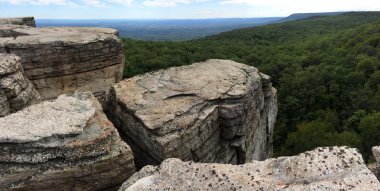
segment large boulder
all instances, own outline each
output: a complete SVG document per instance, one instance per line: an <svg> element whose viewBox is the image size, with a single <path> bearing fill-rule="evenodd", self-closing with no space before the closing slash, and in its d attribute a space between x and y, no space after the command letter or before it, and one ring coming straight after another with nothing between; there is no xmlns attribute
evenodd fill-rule
<svg viewBox="0 0 380 191"><path fill-rule="evenodd" d="M38 102L40 98L39 94L34 87L34 85L24 76L23 69L21 63L21 59L15 55L3 54L0 53L0 117L4 116L8 114L19 110L25 107Z"/></svg>
<svg viewBox="0 0 380 191"><path fill-rule="evenodd" d="M371 191L379 190L380 186L379 182L366 166L361 156L356 149L352 149L345 147L332 147L328 148L320 148L291 157L282 157L275 159L271 159L264 161L256 161L242 165L214 164L205 164L189 162L183 162L178 159L169 159L165 161L158 167L150 166L145 167L126 181L118 191L170 190L242 190L256 190L275 191L279 190L286 191L299 191L310 190L327 191L336 190Z"/></svg>
<svg viewBox="0 0 380 191"><path fill-rule="evenodd" d="M0 119L0 190L102 190L117 187L131 175L135 172L133 157L130 147L121 140L117 131L102 111L100 104L91 93L77 93L73 95L63 95L52 101L39 103L26 108L16 113L8 115Z"/></svg>
<svg viewBox="0 0 380 191"><path fill-rule="evenodd" d="M277 111L276 91L271 85L269 77L259 72L256 68L231 61L223 60L209 60L205 62L193 64L189 66L177 67L150 73L125 80L115 85L111 90L108 99L107 111L109 116L114 123L125 135L128 142L134 151L136 161L139 166L147 164L158 164L166 158L176 158L201 162L210 162L240 164L254 160L262 160L268 158L272 151L272 137Z"/></svg>
<svg viewBox="0 0 380 191"><path fill-rule="evenodd" d="M105 92L116 82L122 79L124 63L124 51L123 44L116 30L112 29L100 28L67 27L53 28L35 28L22 25L0 25L0 53L11 53L20 57L23 65L26 77L33 82L40 93L43 99L52 99L61 94L70 93L77 91L90 91L102 101L105 96Z"/></svg>

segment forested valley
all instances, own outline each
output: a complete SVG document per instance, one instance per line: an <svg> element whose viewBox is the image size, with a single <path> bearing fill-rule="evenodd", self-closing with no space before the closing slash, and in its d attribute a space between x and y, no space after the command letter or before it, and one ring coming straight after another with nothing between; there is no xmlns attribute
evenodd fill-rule
<svg viewBox="0 0 380 191"><path fill-rule="evenodd" d="M354 12L336 16L321 16L295 21L251 28L240 29L200 39L180 42L153 42L124 39L126 63L123 77L127 78L147 72L170 67L185 65L214 58L223 59L229 59L256 67L262 72L271 76L273 85L278 90L279 110L274 138L275 156L291 155L300 153L319 146L345 145L359 149L367 161L373 160L370 150L372 146L379 145L380 135L380 12Z"/></svg>

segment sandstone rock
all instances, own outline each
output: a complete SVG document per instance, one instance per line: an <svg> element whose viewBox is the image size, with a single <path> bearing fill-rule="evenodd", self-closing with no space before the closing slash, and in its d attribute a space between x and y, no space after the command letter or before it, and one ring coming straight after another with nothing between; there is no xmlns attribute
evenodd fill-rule
<svg viewBox="0 0 380 191"><path fill-rule="evenodd" d="M124 64L124 51L122 41L118 36L118 32L114 29L96 28L71 27L49 28L34 28L25 26L9 25L0 25L0 52L15 54L21 58L26 77L33 82L43 99L49 99L56 98L59 94L72 93L78 90L83 91L92 91L97 98L104 99L106 91L116 82L122 79L122 75Z"/></svg>
<svg viewBox="0 0 380 191"><path fill-rule="evenodd" d="M120 82L111 89L107 112L114 123L125 135L134 152L137 164L142 166L146 164L158 164L166 158L176 158L204 162L239 164L254 160L263 160L271 155L272 147L272 136L277 110L276 90L271 87L270 78L260 73L256 68L231 61L221 60L210 60L205 62L181 67L172 68L142 75Z"/></svg>
<svg viewBox="0 0 380 191"><path fill-rule="evenodd" d="M373 154L376 160L376 162L374 163L369 164L368 167L376 176L380 181L380 146L376 146L372 148Z"/></svg>
<svg viewBox="0 0 380 191"><path fill-rule="evenodd" d="M71 96L63 95L54 101L32 105L19 112L0 118L0 170L0 190L100 190L112 188L119 185L135 172L132 152L128 145L121 140L115 128L102 111L100 104L91 93L77 93Z"/></svg>
<svg viewBox="0 0 380 191"><path fill-rule="evenodd" d="M6 96L4 92L0 89L0 117L4 116L10 113L10 108L9 103Z"/></svg>
<svg viewBox="0 0 380 191"><path fill-rule="evenodd" d="M380 163L380 146L376 146L372 148L372 151L375 158L378 163Z"/></svg>
<svg viewBox="0 0 380 191"><path fill-rule="evenodd" d="M12 55L4 54L0 54L0 117L7 115L8 113L17 111L21 109L34 103L37 103L40 98L39 94L36 90L33 85L24 75L22 67L20 58L16 56Z"/></svg>
<svg viewBox="0 0 380 191"><path fill-rule="evenodd" d="M275 159L271 159L264 161L256 161L242 165L214 164L205 164L189 162L183 162L178 159L169 159L165 161L158 167L149 166L145 167L126 181L118 191L169 190L238 190L293 191L316 190L320 191L343 190L372 191L379 190L380 186L379 182L366 166L361 156L356 149L352 149L345 147L331 147L329 148L320 148L291 157L282 157Z"/></svg>
<svg viewBox="0 0 380 191"><path fill-rule="evenodd" d="M14 29L27 28L25 29L30 28L30 27L22 25L1 25L0 23L0 38L3 37L18 38L16 37L26 35L28 34L21 33L14 30Z"/></svg>
<svg viewBox="0 0 380 191"><path fill-rule="evenodd" d="M36 27L36 26L35 22L34 17L22 17L18 18L0 18L0 25L6 25L4 24L15 25L23 25L32 27Z"/></svg>

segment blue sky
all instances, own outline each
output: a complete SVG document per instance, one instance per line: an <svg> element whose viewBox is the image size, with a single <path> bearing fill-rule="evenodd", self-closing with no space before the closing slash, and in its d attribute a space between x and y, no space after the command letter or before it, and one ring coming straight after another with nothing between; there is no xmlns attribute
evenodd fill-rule
<svg viewBox="0 0 380 191"><path fill-rule="evenodd" d="M233 18L284 16L294 13L309 12L355 11L380 11L380 0L0 0L0 17L34 16L38 19L116 19L126 18L129 19L161 19L174 18L178 19L199 18Z"/></svg>

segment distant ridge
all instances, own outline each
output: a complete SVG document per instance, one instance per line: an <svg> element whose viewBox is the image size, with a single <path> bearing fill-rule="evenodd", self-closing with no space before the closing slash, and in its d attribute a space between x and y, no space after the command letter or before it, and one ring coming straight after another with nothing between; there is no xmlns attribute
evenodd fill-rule
<svg viewBox="0 0 380 191"><path fill-rule="evenodd" d="M290 16L283 18L280 19L276 21L272 22L273 23L279 23L291 21L306 19L314 17L327 16L334 16L343 14L348 12L323 12L321 13L299 13L291 14Z"/></svg>
<svg viewBox="0 0 380 191"><path fill-rule="evenodd" d="M113 28L118 30L121 37L124 37L143 40L160 41L177 41L195 39L217 34L219 33L236 29L265 25L283 18L279 17L267 17L265 18L230 18L208 19L174 19L152 20L121 19L82 19L78 20L66 19L37 19L36 23L38 27L74 26L97 27Z"/></svg>
<svg viewBox="0 0 380 191"><path fill-rule="evenodd" d="M37 19L36 23L38 27L75 26L81 26L100 27L113 28L118 30L121 37L143 40L154 41L177 41L190 40L210 36L237 29L248 28L292 21L305 19L322 16L333 16L342 14L346 12L327 12L323 13L299 13L293 14L287 17L274 17L252 18L227 18L205 19L170 19L154 20L156 19L149 20L127 19L81 19L77 20L67 19Z"/></svg>

